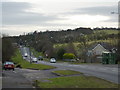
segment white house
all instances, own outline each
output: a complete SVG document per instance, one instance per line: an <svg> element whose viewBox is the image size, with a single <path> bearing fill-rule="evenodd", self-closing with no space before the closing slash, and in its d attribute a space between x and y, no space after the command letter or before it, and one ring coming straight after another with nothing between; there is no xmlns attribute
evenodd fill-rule
<svg viewBox="0 0 120 90"><path fill-rule="evenodd" d="M105 48L100 44L96 44L96 45L92 47L92 48L88 50L87 55L88 57L87 62L101 62L102 58L102 53L105 52L111 52L109 50Z"/></svg>
<svg viewBox="0 0 120 90"><path fill-rule="evenodd" d="M93 55L102 55L103 52L111 52L109 50L105 49L102 45L98 44L96 47L91 50Z"/></svg>

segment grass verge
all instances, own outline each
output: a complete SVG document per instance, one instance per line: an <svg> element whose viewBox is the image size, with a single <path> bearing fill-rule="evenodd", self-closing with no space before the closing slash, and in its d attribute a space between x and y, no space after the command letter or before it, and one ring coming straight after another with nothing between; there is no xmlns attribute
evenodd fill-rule
<svg viewBox="0 0 120 90"><path fill-rule="evenodd" d="M19 50L17 50L15 55L11 58L14 63L16 63L16 65L21 65L22 68L37 69L41 70L50 69L57 68L52 66L41 64L35 64L33 63L31 64L27 61L23 59Z"/></svg>
<svg viewBox="0 0 120 90"><path fill-rule="evenodd" d="M59 70L51 72L61 76L70 75L83 74L83 73L71 70Z"/></svg>
<svg viewBox="0 0 120 90"><path fill-rule="evenodd" d="M42 82L38 81L37 84L38 87L45 88L118 88L118 84L112 83L102 79L96 77L90 76L72 76L70 77L60 77L48 79L49 80L51 81L49 82Z"/></svg>

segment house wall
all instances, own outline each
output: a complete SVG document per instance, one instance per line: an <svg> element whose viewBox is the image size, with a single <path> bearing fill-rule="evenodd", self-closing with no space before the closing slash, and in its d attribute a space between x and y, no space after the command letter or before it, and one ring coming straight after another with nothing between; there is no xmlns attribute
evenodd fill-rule
<svg viewBox="0 0 120 90"><path fill-rule="evenodd" d="M103 52L110 52L101 46L99 45L95 47L92 51L94 55L102 55Z"/></svg>

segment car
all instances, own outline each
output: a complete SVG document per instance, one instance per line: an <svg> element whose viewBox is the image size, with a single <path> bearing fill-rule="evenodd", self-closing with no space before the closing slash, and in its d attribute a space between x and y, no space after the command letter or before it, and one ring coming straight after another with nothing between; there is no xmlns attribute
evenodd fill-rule
<svg viewBox="0 0 120 90"><path fill-rule="evenodd" d="M43 58L44 57L40 56L39 55L38 60L43 60Z"/></svg>
<svg viewBox="0 0 120 90"><path fill-rule="evenodd" d="M28 54L26 53L25 52L24 57L28 57Z"/></svg>
<svg viewBox="0 0 120 90"><path fill-rule="evenodd" d="M37 63L38 59L36 58L32 58L32 62Z"/></svg>
<svg viewBox="0 0 120 90"><path fill-rule="evenodd" d="M56 63L56 59L55 58L51 58L50 61L52 63Z"/></svg>
<svg viewBox="0 0 120 90"><path fill-rule="evenodd" d="M10 69L14 70L15 66L13 62L7 61L5 63L4 61L3 68L3 69L8 70L6 69Z"/></svg>

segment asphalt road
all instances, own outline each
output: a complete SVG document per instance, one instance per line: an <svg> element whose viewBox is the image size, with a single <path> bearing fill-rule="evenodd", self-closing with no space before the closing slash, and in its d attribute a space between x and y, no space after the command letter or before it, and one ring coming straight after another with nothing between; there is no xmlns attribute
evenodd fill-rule
<svg viewBox="0 0 120 90"><path fill-rule="evenodd" d="M120 73L118 70L118 66L116 65L110 65L112 66L108 65L96 64L88 64L80 65L76 65L65 63L53 63L42 61L37 62L39 63L49 65L57 67L60 69L66 69L78 71L84 73L86 75L94 76L110 81L116 83L120 83L118 79L120 78L120 75L117 74Z"/></svg>
<svg viewBox="0 0 120 90"><path fill-rule="evenodd" d="M3 73L2 77L3 75L2 80L2 86L3 90L5 88L33 88L32 83L24 77L21 73L15 71L9 70L5 70L7 71L3 71Z"/></svg>
<svg viewBox="0 0 120 90"><path fill-rule="evenodd" d="M58 68L59 69L64 69L62 70L66 69L78 71L84 73L86 75L94 76L110 81L116 83L120 83L120 81L118 80L120 77L120 75L117 73L120 73L118 70L118 66L116 65L109 65L95 64L88 64L76 65L65 63L52 63L44 61L38 61L38 65L40 62L42 64L54 66ZM24 48L21 48L21 52L24 54L26 50L28 53L29 55L29 49L28 48L22 49ZM30 61L27 59L26 59L26 60Z"/></svg>

